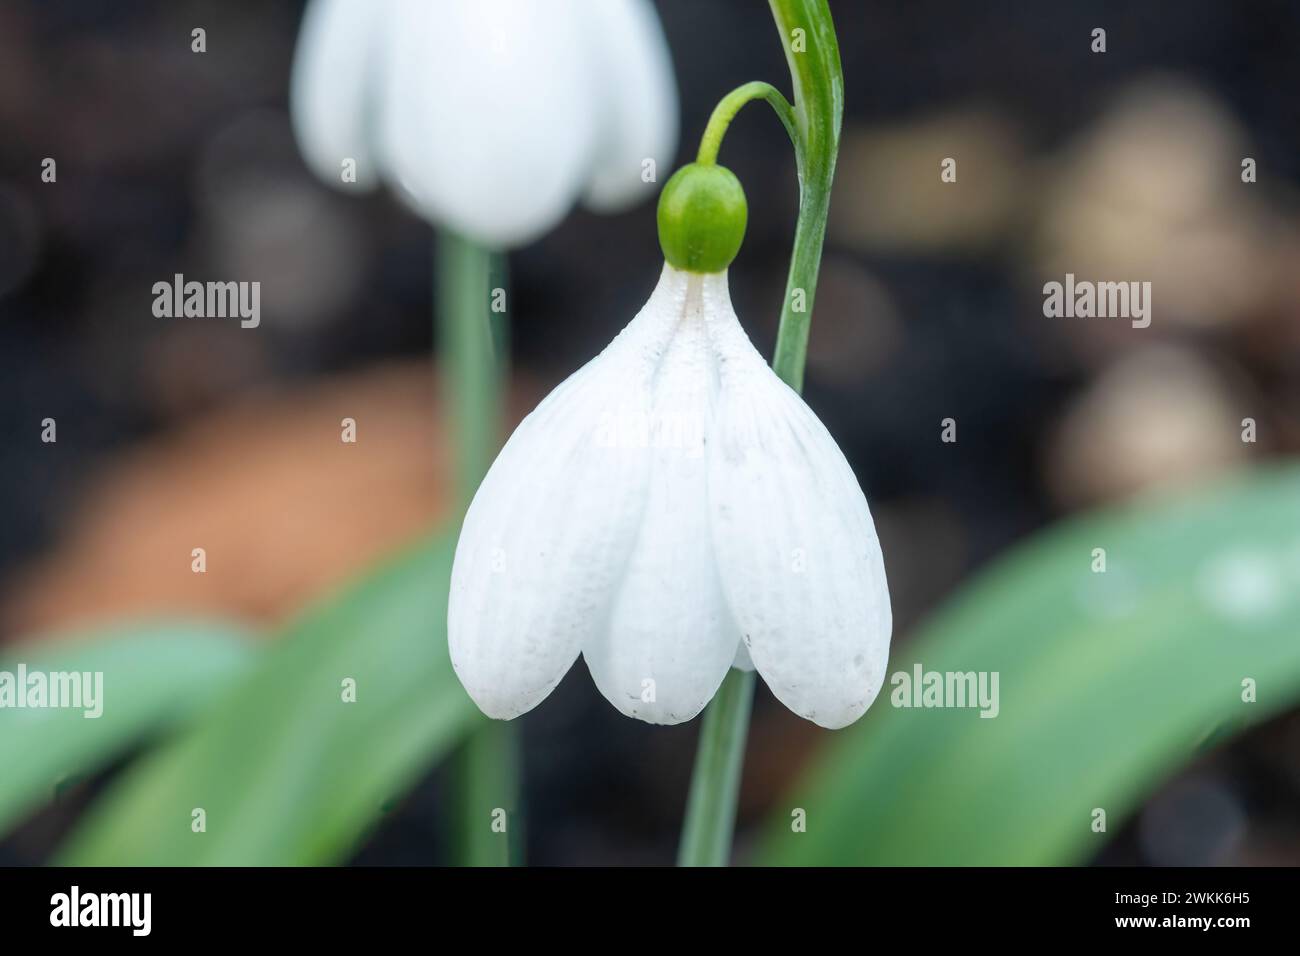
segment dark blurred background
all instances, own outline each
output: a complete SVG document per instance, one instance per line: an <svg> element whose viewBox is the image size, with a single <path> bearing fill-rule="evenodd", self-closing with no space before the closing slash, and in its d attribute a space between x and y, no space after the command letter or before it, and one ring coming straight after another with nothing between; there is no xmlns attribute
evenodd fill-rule
<svg viewBox="0 0 1300 956"><path fill-rule="evenodd" d="M1029 533L1073 511L1211 478L1246 462L1300 452L1300 56L1300 5L1285 2L833 3L847 84L844 136L811 342L806 397L846 451L872 504L887 557L898 639L976 568ZM347 197L315 181L297 153L287 114L287 84L301 3L5 0L0 14L0 640L151 608L214 612L276 622L448 513L446 448L433 420L431 229L384 193ZM578 666L525 726L529 857L533 863L671 862L693 753L697 723L665 730L618 717ZM608 218L576 210L558 230L510 257L515 416L606 343L646 299L661 267L652 206ZM1103 852L1101 863L1300 863L1300 720L1291 713L1214 752L1170 782ZM792 153L770 110L754 105L736 120L722 153L750 194L750 230L730 282L737 311L759 348L771 353L798 199ZM766 7L755 0L659 0L682 97L681 162L691 155L713 104L736 84L761 78L788 89L788 71ZM814 730L759 692L745 778L740 838L807 759ZM177 272L210 278L264 278L261 327L154 319L151 286ZM1117 321L1044 319L1041 287L1065 275L1154 282L1155 322L1146 330ZM364 863L426 862L440 851L433 821L440 781L432 774L358 855ZM0 861L43 860L75 803L46 811L0 848ZM366 454L336 467L337 420L366 409ZM188 574L188 551L197 538L238 556L204 577ZM940 183L939 161L958 158L958 183ZM206 28L208 53L190 52L190 29ZM957 419L958 442L940 443L941 419ZM1258 420L1258 443L1239 440L1244 416ZM57 184L41 183L42 158L57 158ZM1107 29L1107 53L1090 52L1092 28ZM58 444L40 442L45 417L57 419ZM1257 161L1258 183L1241 182L1242 158Z"/></svg>

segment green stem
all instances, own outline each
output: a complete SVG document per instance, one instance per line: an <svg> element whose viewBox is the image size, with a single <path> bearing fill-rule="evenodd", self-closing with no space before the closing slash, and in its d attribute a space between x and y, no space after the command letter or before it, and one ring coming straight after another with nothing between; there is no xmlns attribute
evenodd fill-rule
<svg viewBox="0 0 1300 956"><path fill-rule="evenodd" d="M798 141L794 109L781 92L767 82L755 81L738 87L720 101L712 113L702 137L696 161L704 165L715 165L722 140L731 122L742 106L757 99L763 99L770 103L797 149Z"/></svg>
<svg viewBox="0 0 1300 956"><path fill-rule="evenodd" d="M731 669L708 707L703 719L677 864L683 867L726 865L729 858L755 679L754 673Z"/></svg>
<svg viewBox="0 0 1300 956"><path fill-rule="evenodd" d="M772 104L794 142L800 187L800 205L785 296L772 366L777 375L798 392L802 389L810 322L829 207L843 108L843 83L837 42L827 0L769 0L791 71L794 90L793 108L770 84L756 82L741 86L718 103L705 130L697 162L714 163L729 123L743 104L762 97ZM679 855L679 866L724 866L729 859L755 675L732 669L704 714Z"/></svg>
<svg viewBox="0 0 1300 956"><path fill-rule="evenodd" d="M440 232L435 253L436 295L436 328L444 394L456 456L455 492L458 514L463 514L499 448L504 363L497 356L504 353L505 313L494 313L491 307L498 290L504 290L504 258L450 232ZM508 722L484 721L451 757L448 778L455 789L449 839L455 857L462 865L481 866L509 865L511 845L518 846L516 812L519 805L517 730ZM502 817L498 811L505 811L505 833L501 832ZM501 320L494 331L493 319Z"/></svg>
<svg viewBox="0 0 1300 956"><path fill-rule="evenodd" d="M793 81L795 123L802 148L795 148L799 164L800 206L785 297L772 366L777 375L798 392L802 390L811 317L838 149L843 107L843 81L837 40L826 0L769 0L785 50Z"/></svg>
<svg viewBox="0 0 1300 956"><path fill-rule="evenodd" d="M455 487L458 512L464 511L494 458L499 445L503 364L497 361L492 322L493 276L501 271L500 256L445 230L439 234L435 257L437 334L444 396L449 412L452 447L456 449Z"/></svg>
<svg viewBox="0 0 1300 956"><path fill-rule="evenodd" d="M452 813L448 816L453 828L448 834L452 857L462 866L503 867L518 861L522 844L518 806L519 741L516 725L511 721L484 721L451 757L450 779L454 788Z"/></svg>

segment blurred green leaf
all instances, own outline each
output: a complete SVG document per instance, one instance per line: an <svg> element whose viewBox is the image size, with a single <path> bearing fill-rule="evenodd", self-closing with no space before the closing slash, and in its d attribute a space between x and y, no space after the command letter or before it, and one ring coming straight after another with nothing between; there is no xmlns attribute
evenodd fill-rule
<svg viewBox="0 0 1300 956"><path fill-rule="evenodd" d="M342 861L402 793L481 718L453 674L446 647L445 622L452 545L440 536L377 571L340 597L304 617L267 651L255 671L179 739L131 770L107 795L65 845L59 862L92 865L311 865ZM191 832L192 810L205 811L207 832ZM356 681L356 702L343 701L346 679Z"/></svg>
<svg viewBox="0 0 1300 956"><path fill-rule="evenodd" d="M14 675L21 663L31 672L102 672L102 715L89 719L82 709L0 709L0 832L6 831L38 807L58 796L67 786L92 774L146 733L173 725L207 703L214 692L223 688L243 673L255 650L235 626L215 622L158 620L115 624L101 630L47 638L6 649L0 669Z"/></svg>
<svg viewBox="0 0 1300 956"><path fill-rule="evenodd" d="M1151 789L1211 742L1300 702L1300 470L1288 466L1175 501L1139 501L1122 509L1088 516L1046 532L983 574L893 655L890 679L864 721L830 741L813 768L783 800L755 857L760 864L934 864L967 865L1063 864L1087 861L1110 836L1091 831L1093 808L1104 808L1112 835ZM919 663L928 671L999 671L1000 714L984 720L975 709L904 709L892 705L893 675ZM806 833L791 832L794 808L806 810ZM1094 548L1106 549L1106 573L1092 572ZM1243 702L1245 678L1257 682L1258 703Z"/></svg>

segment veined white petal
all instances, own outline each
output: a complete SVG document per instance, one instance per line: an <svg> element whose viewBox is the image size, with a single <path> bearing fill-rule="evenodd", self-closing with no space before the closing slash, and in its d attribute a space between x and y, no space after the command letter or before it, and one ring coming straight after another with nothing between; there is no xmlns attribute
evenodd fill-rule
<svg viewBox="0 0 1300 956"><path fill-rule="evenodd" d="M588 174L596 144L595 92L581 13L585 7L574 0L475 0L468 2L393 0L381 128L383 160L416 212L485 244L500 248L526 243L554 226L574 203Z"/></svg>
<svg viewBox="0 0 1300 956"><path fill-rule="evenodd" d="M378 48L387 14L385 0L361 4L351 0L311 0L305 11L295 51L290 86L291 117L298 144L309 167L321 180L341 188L372 188L378 181L369 119L378 91L376 70L381 54ZM344 160L355 160L355 184L343 181Z"/></svg>
<svg viewBox="0 0 1300 956"><path fill-rule="evenodd" d="M583 645L583 656L600 691L623 714L657 724L675 724L694 718L713 696L736 655L739 633L723 598L710 536L707 490L706 428L718 388L717 371L702 312L703 276L686 276L689 293L655 377L649 419L639 419L615 408L615 442L633 453L646 448L650 465L646 507L607 625Z"/></svg>
<svg viewBox="0 0 1300 956"><path fill-rule="evenodd" d="M885 678L892 618L881 551L867 503L846 460L823 425L794 391L779 380L750 344L732 311L723 274L706 281L706 316L720 360L722 387L709 448L711 524L725 594L757 669L776 697L794 712L827 728L844 727L860 717L874 700Z"/></svg>
<svg viewBox="0 0 1300 956"><path fill-rule="evenodd" d="M601 0L584 9L594 50L598 53L600 78L597 86L603 94L603 108L596 163L584 195L584 204L598 211L615 211L657 194L662 178L670 174L678 137L678 96L670 52L655 10L649 0ZM655 163L656 180L643 181L643 165L647 159Z"/></svg>
<svg viewBox="0 0 1300 956"><path fill-rule="evenodd" d="M648 449L619 448L608 441L606 412L617 404L649 416L653 377L682 310L687 288L682 274L665 271L645 307L603 352L558 387L518 427L492 466L469 507L454 557L448 615L451 662L468 693L489 717L512 718L533 708L554 688L582 649L608 622L617 583L621 580L644 512L650 468Z"/></svg>

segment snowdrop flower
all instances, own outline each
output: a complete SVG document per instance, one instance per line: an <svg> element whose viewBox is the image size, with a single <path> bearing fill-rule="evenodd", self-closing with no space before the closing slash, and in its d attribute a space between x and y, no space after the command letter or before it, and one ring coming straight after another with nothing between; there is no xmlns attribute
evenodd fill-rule
<svg viewBox="0 0 1300 956"><path fill-rule="evenodd" d="M514 718L539 704L581 654L603 696L624 714L654 723L678 724L700 713L732 666L756 670L787 708L827 728L843 727L861 716L883 686L892 621L881 551L866 500L835 441L800 396L776 376L745 335L730 302L726 269L739 247L745 224L744 195L735 177L722 167L690 165L666 183L658 209L666 264L649 301L605 350L555 389L518 427L489 471L466 515L454 560L448 619L451 662L470 696L489 717Z"/></svg>
<svg viewBox="0 0 1300 956"><path fill-rule="evenodd" d="M308 164L326 182L369 189L387 180L421 216L493 248L525 244L553 227L579 198L597 211L611 211L650 196L656 165L670 160L676 146L677 100L669 52L650 0L312 0L306 11L293 66L291 108L296 134Z"/></svg>

